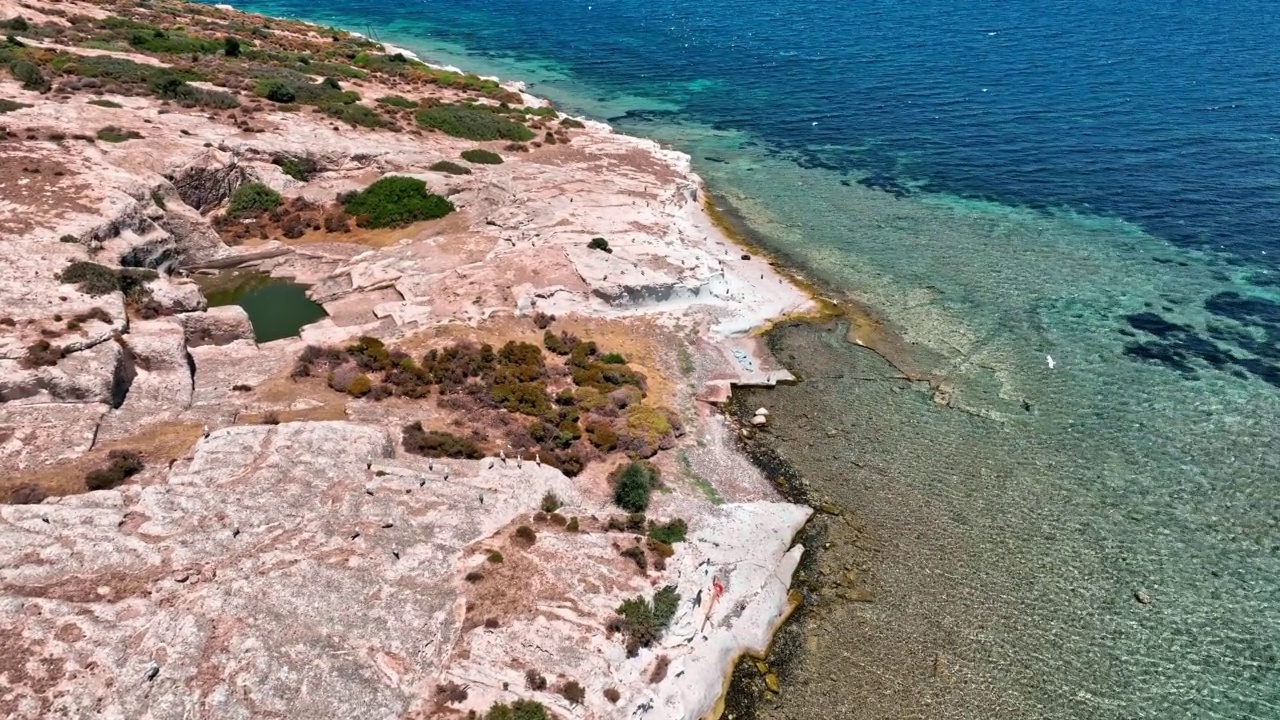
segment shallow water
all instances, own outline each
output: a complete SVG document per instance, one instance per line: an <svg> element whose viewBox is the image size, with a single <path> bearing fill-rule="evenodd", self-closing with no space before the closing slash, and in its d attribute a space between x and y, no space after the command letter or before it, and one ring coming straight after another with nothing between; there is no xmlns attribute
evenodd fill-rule
<svg viewBox="0 0 1280 720"><path fill-rule="evenodd" d="M772 250L832 287L881 309L913 344L920 362L955 389L947 409L834 331L787 330L778 341L806 382L760 395L758 403L780 407L774 430L781 452L830 496L853 508L883 544L875 556L878 603L850 607L838 687L820 685L830 668L798 664L798 687L831 694L833 717L1280 718L1280 331L1280 79L1271 60L1280 14L1273 4L1232 0L1212 8L1125 3L800 3L546 2L535 9L506 0L408 6L271 1L245 8L343 25L472 69L524 80L564 106L687 151L715 194L726 198ZM945 647L956 681L942 686L919 662ZM805 717L790 705L785 688L777 717Z"/></svg>
<svg viewBox="0 0 1280 720"><path fill-rule="evenodd" d="M308 287L262 273L235 273L201 282L209 306L239 305L246 311L253 326L256 341L260 343L298 335L301 328L326 316L324 309L306 296Z"/></svg>

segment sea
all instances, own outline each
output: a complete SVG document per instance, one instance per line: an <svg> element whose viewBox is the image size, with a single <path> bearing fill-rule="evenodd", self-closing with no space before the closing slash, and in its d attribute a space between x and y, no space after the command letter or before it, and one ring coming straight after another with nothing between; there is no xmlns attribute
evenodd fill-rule
<svg viewBox="0 0 1280 720"><path fill-rule="evenodd" d="M876 594L833 646L802 660L771 716L804 718L787 693L830 693L829 709L810 718L1280 718L1280 2L1257 0L986 0L681 0L433 0L426 2L255 0L237 8L354 30L471 71L519 80L567 110L686 151L710 190L767 250L832 292L875 309L947 395L900 378L882 359L830 329L788 329L775 342L804 381L772 393L779 454L864 523L878 545L869 570ZM947 672L923 672L911 663L944 657Z"/></svg>

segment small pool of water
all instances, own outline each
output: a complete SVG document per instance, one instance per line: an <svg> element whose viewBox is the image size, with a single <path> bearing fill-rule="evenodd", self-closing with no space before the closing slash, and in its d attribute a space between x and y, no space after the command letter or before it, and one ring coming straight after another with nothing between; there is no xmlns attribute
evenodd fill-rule
<svg viewBox="0 0 1280 720"><path fill-rule="evenodd" d="M238 305L246 311L253 325L255 340L260 343L298 335L301 328L326 316L324 309L305 295L308 286L256 272L225 274L201 280L200 284L210 307Z"/></svg>

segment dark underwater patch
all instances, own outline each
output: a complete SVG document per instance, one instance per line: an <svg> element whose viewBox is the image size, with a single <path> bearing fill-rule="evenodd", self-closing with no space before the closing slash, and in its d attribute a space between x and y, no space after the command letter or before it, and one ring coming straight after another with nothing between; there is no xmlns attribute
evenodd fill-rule
<svg viewBox="0 0 1280 720"><path fill-rule="evenodd" d="M1120 329L1122 336L1135 337L1135 330L1151 338L1126 344L1123 351L1126 356L1142 361L1157 362L1190 378L1205 365L1237 376L1246 373L1280 389L1280 303L1262 297L1241 295L1235 292L1222 292L1207 298L1202 305L1214 318L1207 322L1202 332L1192 326L1172 321L1154 312L1135 313L1124 317L1129 327Z"/></svg>

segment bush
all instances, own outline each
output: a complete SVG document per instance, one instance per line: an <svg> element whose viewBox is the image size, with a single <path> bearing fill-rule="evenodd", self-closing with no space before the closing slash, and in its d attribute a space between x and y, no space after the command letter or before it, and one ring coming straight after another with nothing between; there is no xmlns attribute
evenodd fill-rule
<svg viewBox="0 0 1280 720"><path fill-rule="evenodd" d="M272 163L280 168L286 175L300 181L306 181L319 170L319 165L311 155L293 156L279 155L273 158Z"/></svg>
<svg viewBox="0 0 1280 720"><path fill-rule="evenodd" d="M597 237L590 240L588 244L588 249L599 250L612 254L612 250L609 246L608 241L602 237Z"/></svg>
<svg viewBox="0 0 1280 720"><path fill-rule="evenodd" d="M495 165L504 163L502 157L496 153L482 149L477 148L463 151L461 157L471 163Z"/></svg>
<svg viewBox="0 0 1280 720"><path fill-rule="evenodd" d="M223 52L226 57L238 57L241 52L241 44L238 39L230 36L224 37L224 45Z"/></svg>
<svg viewBox="0 0 1280 720"><path fill-rule="evenodd" d="M526 686L530 689L537 691L544 691L548 685L546 678L534 669L532 668L526 670Z"/></svg>
<svg viewBox="0 0 1280 720"><path fill-rule="evenodd" d="M664 524L650 523L648 530L648 537L656 541L669 545L684 541L687 533L687 525L683 519L676 519Z"/></svg>
<svg viewBox="0 0 1280 720"><path fill-rule="evenodd" d="M527 546L530 546L536 542L537 536L535 531L530 527L526 525L520 525L515 532L515 537Z"/></svg>
<svg viewBox="0 0 1280 720"><path fill-rule="evenodd" d="M361 398L369 394L372 389L372 383L370 379L367 375L361 374L356 377L347 385L346 392L351 396L357 398Z"/></svg>
<svg viewBox="0 0 1280 720"><path fill-rule="evenodd" d="M678 608L680 597L673 586L669 585L657 591L651 603L641 596L626 600L617 608L618 626L626 638L626 645L629 657L636 655L640 647L648 647L658 640L669 624Z"/></svg>
<svg viewBox="0 0 1280 720"><path fill-rule="evenodd" d="M275 209L282 204L282 199L279 193L261 183L254 182L241 185L233 194L226 213L228 217L241 218L257 216Z"/></svg>
<svg viewBox="0 0 1280 720"><path fill-rule="evenodd" d="M16 16L3 24L4 27L15 32L27 32L30 28L29 24L22 16Z"/></svg>
<svg viewBox="0 0 1280 720"><path fill-rule="evenodd" d="M418 103L398 95L389 95L377 99L377 103L394 107L410 109L418 107Z"/></svg>
<svg viewBox="0 0 1280 720"><path fill-rule="evenodd" d="M568 520L565 526L565 530L571 532L580 532L580 525L579 520L576 516L568 519Z"/></svg>
<svg viewBox="0 0 1280 720"><path fill-rule="evenodd" d="M357 218L357 225L367 228L401 227L418 221L439 218L453 212L454 206L445 198L428 192L423 180L402 176L389 176L380 179L363 190L345 199L343 203L346 212Z"/></svg>
<svg viewBox="0 0 1280 720"><path fill-rule="evenodd" d="M665 654L659 656L656 661L653 669L648 680L649 684L656 684L661 682L666 677L670 661L669 657Z"/></svg>
<svg viewBox="0 0 1280 720"><path fill-rule="evenodd" d="M133 130L124 130L113 125L104 127L97 131L96 135L97 139L105 142L116 143L121 143L133 139L139 139L143 137L141 134Z"/></svg>
<svg viewBox="0 0 1280 720"><path fill-rule="evenodd" d="M585 697L585 689L576 681L571 680L565 683L560 689L560 694L568 700L571 704L576 705L581 704Z"/></svg>
<svg viewBox="0 0 1280 720"><path fill-rule="evenodd" d="M520 699L509 705L502 703L495 703L490 709L480 720L550 720L550 716L543 705L535 701Z"/></svg>
<svg viewBox="0 0 1280 720"><path fill-rule="evenodd" d="M273 80L262 83L255 89L255 93L273 102L281 104L286 104L295 102L296 96L292 86L287 82L280 80Z"/></svg>
<svg viewBox="0 0 1280 720"><path fill-rule="evenodd" d="M614 501L616 505L633 513L644 512L648 506L652 489L657 486L660 480L660 471L650 463L641 461L633 461L617 468L610 475L610 480L614 489Z"/></svg>
<svg viewBox="0 0 1280 720"><path fill-rule="evenodd" d="M621 696L620 692L615 687L610 687L603 690L603 695L611 704L615 704L620 700Z"/></svg>
<svg viewBox="0 0 1280 720"><path fill-rule="evenodd" d="M13 77L22 84L22 89L42 93L47 92L51 87L51 83L41 72L38 66L24 59L14 59L9 64L9 70Z"/></svg>
<svg viewBox="0 0 1280 720"><path fill-rule="evenodd" d="M642 548L638 546L630 546L620 552L621 556L631 559L641 571L647 571L647 557Z"/></svg>
<svg viewBox="0 0 1280 720"><path fill-rule="evenodd" d="M600 361L605 364L613 364L622 365L627 363L626 357L618 353L607 353L601 356Z"/></svg>
<svg viewBox="0 0 1280 720"><path fill-rule="evenodd" d="M138 452L127 450L112 450L108 455L109 463L107 467L94 470L85 475L85 483L88 490L99 490L114 487L142 470L144 465Z"/></svg>
<svg viewBox="0 0 1280 720"><path fill-rule="evenodd" d="M472 171L468 168L447 160L442 160L431 165L429 169L436 172L440 172L445 174L458 175L470 175Z"/></svg>
<svg viewBox="0 0 1280 720"><path fill-rule="evenodd" d="M446 457L464 459L479 459L483 457L483 452L474 442L445 432L424 430L420 422L416 421L404 427L402 435L402 445L406 452L427 457Z"/></svg>
<svg viewBox="0 0 1280 720"><path fill-rule="evenodd" d="M543 512L550 513L554 513L564 505L559 497L553 492L548 491L543 497L541 503L541 508Z"/></svg>
<svg viewBox="0 0 1280 720"><path fill-rule="evenodd" d="M438 130L452 136L478 141L505 140L524 142L534 138L535 134L523 125L487 108L471 105L453 104L426 108L418 112L415 117L418 123L425 127Z"/></svg>
<svg viewBox="0 0 1280 720"><path fill-rule="evenodd" d="M568 129L580 129L585 128L585 125L581 122L573 118L565 117L559 120L560 127Z"/></svg>
<svg viewBox="0 0 1280 720"><path fill-rule="evenodd" d="M356 126L378 128L387 126L387 122L375 111L363 105L354 103L332 102L328 102L318 105L325 114Z"/></svg>
<svg viewBox="0 0 1280 720"><path fill-rule="evenodd" d="M0 98L0 114L15 111L20 109L32 107L31 105L22 103L8 99Z"/></svg>
<svg viewBox="0 0 1280 720"><path fill-rule="evenodd" d="M494 550L489 552L487 556L487 561L492 564L498 564L502 563L504 559L502 553L498 551Z"/></svg>
<svg viewBox="0 0 1280 720"><path fill-rule="evenodd" d="M130 294L135 294L141 291L145 283L157 277L156 271L144 268L128 268L116 270L88 261L72 261L59 276L60 283L77 284L80 292L93 296L98 296L120 291Z"/></svg>
<svg viewBox="0 0 1280 720"><path fill-rule="evenodd" d="M100 99L92 99L88 101L88 104L94 105L100 107L114 109L119 109L123 107L121 104L110 100L98 98Z"/></svg>

